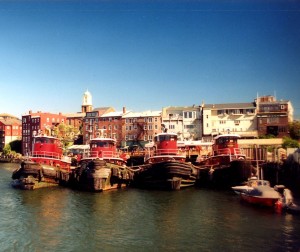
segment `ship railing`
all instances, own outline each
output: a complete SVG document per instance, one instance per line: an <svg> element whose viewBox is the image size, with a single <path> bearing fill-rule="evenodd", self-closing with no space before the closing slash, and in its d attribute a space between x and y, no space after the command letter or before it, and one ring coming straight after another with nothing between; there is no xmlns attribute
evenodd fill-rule
<svg viewBox="0 0 300 252"><path fill-rule="evenodd" d="M233 154L229 148L225 148L223 149L219 149L218 151L218 155L228 155L230 156L230 160L243 159L245 158L245 154L244 154L242 149L240 148L234 148L233 150Z"/></svg>
<svg viewBox="0 0 300 252"><path fill-rule="evenodd" d="M91 151L90 153L90 157L101 158L115 158L119 157L119 154L117 152L113 151Z"/></svg>
<svg viewBox="0 0 300 252"><path fill-rule="evenodd" d="M55 152L39 151L35 151L31 153L29 153L29 156L35 157L48 158L57 159L61 159L61 155Z"/></svg>
<svg viewBox="0 0 300 252"><path fill-rule="evenodd" d="M157 149L154 153L154 155L176 155L180 154L180 153L179 149Z"/></svg>

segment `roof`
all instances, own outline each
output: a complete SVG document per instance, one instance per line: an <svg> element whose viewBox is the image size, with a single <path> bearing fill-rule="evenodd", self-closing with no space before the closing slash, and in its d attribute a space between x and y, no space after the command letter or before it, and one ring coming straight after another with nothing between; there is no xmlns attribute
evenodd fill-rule
<svg viewBox="0 0 300 252"><path fill-rule="evenodd" d="M94 108L92 112L98 111L99 115L100 116L101 116L106 113L110 112L115 111L114 108L110 107L97 107L99 108Z"/></svg>
<svg viewBox="0 0 300 252"><path fill-rule="evenodd" d="M67 148L70 150L75 149L79 149L83 150L91 148L88 146L90 145L73 145Z"/></svg>
<svg viewBox="0 0 300 252"><path fill-rule="evenodd" d="M99 117L120 117L124 114L123 113L122 111L117 111L113 112L109 112L102 115Z"/></svg>
<svg viewBox="0 0 300 252"><path fill-rule="evenodd" d="M153 111L147 110L149 111L139 112L129 112L124 115L123 114L123 118L127 118L140 117L156 117L161 116L162 111Z"/></svg>
<svg viewBox="0 0 300 252"><path fill-rule="evenodd" d="M165 107L162 109L169 110L178 110L182 111L187 110L194 110L197 109L198 111L201 106L199 105L193 105L191 106L171 106Z"/></svg>
<svg viewBox="0 0 300 252"><path fill-rule="evenodd" d="M109 141L112 142L116 142L116 140L112 138L98 137L97 138L93 138L90 140L91 142L94 141L100 141L101 143L101 141L105 142Z"/></svg>
<svg viewBox="0 0 300 252"><path fill-rule="evenodd" d="M4 125L13 125L17 124L19 125L23 124L21 122L21 120L14 118L10 118L8 119L0 119L0 122Z"/></svg>
<svg viewBox="0 0 300 252"><path fill-rule="evenodd" d="M82 112L79 112L75 113L70 113L62 114L66 117L69 118L76 118L74 117L78 118L82 118L85 117L86 113Z"/></svg>
<svg viewBox="0 0 300 252"><path fill-rule="evenodd" d="M0 116L0 118L8 118L13 119L17 119L19 118L15 116L7 113L1 113Z"/></svg>
<svg viewBox="0 0 300 252"><path fill-rule="evenodd" d="M223 137L233 137L240 138L240 135L236 134L221 134L223 135L218 135L215 137L213 138L216 139Z"/></svg>
<svg viewBox="0 0 300 252"><path fill-rule="evenodd" d="M232 109L249 108L255 108L255 104L253 103L227 103L225 104L205 104L203 108L204 109Z"/></svg>

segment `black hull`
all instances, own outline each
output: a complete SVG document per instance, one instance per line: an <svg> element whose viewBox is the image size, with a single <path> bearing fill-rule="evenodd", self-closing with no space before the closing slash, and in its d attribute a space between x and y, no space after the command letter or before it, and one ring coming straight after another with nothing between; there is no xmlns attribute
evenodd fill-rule
<svg viewBox="0 0 300 252"><path fill-rule="evenodd" d="M94 192L99 192L108 190L121 188L129 185L133 178L132 172L126 167L108 163L103 160L95 160L88 162L84 162L77 168L73 170L70 176L68 183L69 186L75 189Z"/></svg>
<svg viewBox="0 0 300 252"><path fill-rule="evenodd" d="M59 184L59 171L53 167L49 167L48 169L35 162L29 161L25 161L20 164L20 168L19 168L13 172L12 176L13 182L12 181L12 186L19 189L30 190L46 187L55 186Z"/></svg>
<svg viewBox="0 0 300 252"><path fill-rule="evenodd" d="M224 189L229 189L233 186L239 185L248 180L254 174L256 174L256 170L252 165L250 161L242 160L236 160L226 165L210 166L199 166L196 184L196 186L201 187L217 188Z"/></svg>
<svg viewBox="0 0 300 252"><path fill-rule="evenodd" d="M184 187L194 186L196 179L196 169L194 169L192 164L179 162L175 161L166 161L162 162L142 165L135 171L134 176L134 180L132 184L135 187L146 189L169 190L178 190Z"/></svg>

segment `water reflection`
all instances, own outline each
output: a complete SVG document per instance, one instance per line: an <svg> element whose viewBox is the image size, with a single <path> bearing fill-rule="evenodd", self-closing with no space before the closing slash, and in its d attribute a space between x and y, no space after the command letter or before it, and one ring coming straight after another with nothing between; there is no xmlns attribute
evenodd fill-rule
<svg viewBox="0 0 300 252"><path fill-rule="evenodd" d="M192 188L176 192L167 192L140 190L131 188L101 193L92 193L76 191L60 187L45 188L34 191L22 191L14 189L9 186L11 176L10 169L0 169L0 187L1 191L0 200L0 233L1 251L80 251L84 250L95 251L99 250L108 251L184 251L252 251L256 250L269 251L298 251L300 238L300 216L295 216L288 214L279 215L271 211L255 208L241 203L233 193Z"/></svg>

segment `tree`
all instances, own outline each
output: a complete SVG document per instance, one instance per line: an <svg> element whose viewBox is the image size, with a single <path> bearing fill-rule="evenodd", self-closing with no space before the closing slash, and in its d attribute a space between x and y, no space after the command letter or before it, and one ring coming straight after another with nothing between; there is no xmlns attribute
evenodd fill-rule
<svg viewBox="0 0 300 252"><path fill-rule="evenodd" d="M297 140L292 139L288 137L285 137L283 140L283 142L282 147L285 148L299 148L299 144Z"/></svg>
<svg viewBox="0 0 300 252"><path fill-rule="evenodd" d="M300 122L298 121L293 121L295 122L291 122L289 125L289 130L290 136L292 139L299 140L300 138Z"/></svg>
<svg viewBox="0 0 300 252"><path fill-rule="evenodd" d="M11 152L11 148L10 144L6 144L3 149L3 154L5 155L9 155Z"/></svg>

